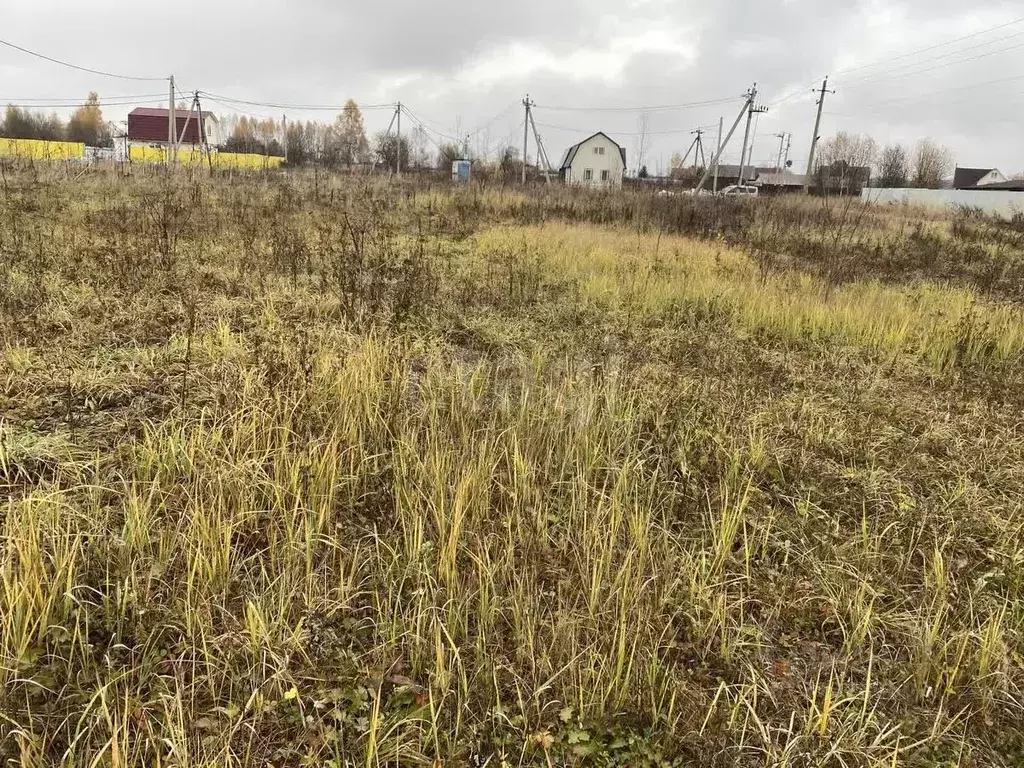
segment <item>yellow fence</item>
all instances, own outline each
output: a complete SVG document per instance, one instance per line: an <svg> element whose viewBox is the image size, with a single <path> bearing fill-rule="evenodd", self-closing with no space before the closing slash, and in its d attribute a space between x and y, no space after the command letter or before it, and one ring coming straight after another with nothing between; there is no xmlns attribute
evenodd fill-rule
<svg viewBox="0 0 1024 768"><path fill-rule="evenodd" d="M84 143L51 141L32 139L18 139L0 138L0 157L13 157L25 159L54 160L78 159L86 156ZM281 167L285 161L283 157L252 154L220 152L214 151L212 155L212 163L215 168L224 169L255 170ZM134 145L129 148L129 157L132 162L164 164L166 160L166 148L141 145ZM198 148L185 147L179 149L178 158L180 166L206 165L207 159Z"/></svg>
<svg viewBox="0 0 1024 768"><path fill-rule="evenodd" d="M0 138L0 156L15 157L26 159L55 160L64 160L84 157L85 147L84 143L51 141L32 139L20 139Z"/></svg>
<svg viewBox="0 0 1024 768"><path fill-rule="evenodd" d="M284 162L284 157L213 151L212 156L212 164L215 168L224 169L255 170L281 167ZM129 148L129 156L132 162L149 163L166 163L166 148L140 145L134 145ZM178 161L181 166L197 166L207 164L207 158L196 148L179 148Z"/></svg>

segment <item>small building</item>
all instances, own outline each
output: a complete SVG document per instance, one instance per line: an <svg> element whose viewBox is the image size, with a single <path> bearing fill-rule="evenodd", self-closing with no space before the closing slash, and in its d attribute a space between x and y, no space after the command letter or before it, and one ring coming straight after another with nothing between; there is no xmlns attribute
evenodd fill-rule
<svg viewBox="0 0 1024 768"><path fill-rule="evenodd" d="M739 164L719 164L718 169L718 190L728 186L739 184L740 168ZM747 164L743 169L744 184L756 184L762 174L774 173L779 170L774 167L759 167ZM714 177L714 170L712 166L712 174L709 178L709 185Z"/></svg>
<svg viewBox="0 0 1024 768"><path fill-rule="evenodd" d="M154 108L138 107L128 114L127 138L129 142L151 144L167 144L170 118L168 108ZM218 146L220 142L219 124L214 114L204 111L200 114L190 109L175 110L177 134L182 144L200 144L205 139L211 146Z"/></svg>
<svg viewBox="0 0 1024 768"><path fill-rule="evenodd" d="M825 195L860 195L863 188L870 186L871 178L871 168L867 166L855 166L844 160L837 160L830 164L820 165L812 178L812 188Z"/></svg>
<svg viewBox="0 0 1024 768"><path fill-rule="evenodd" d="M958 190L965 189L971 189L1004 183L1009 180L996 168L964 168L956 167L953 182L953 188Z"/></svg>
<svg viewBox="0 0 1024 768"><path fill-rule="evenodd" d="M765 173L759 173L755 183L759 188L761 194L785 194L802 192L806 181L805 175L791 173L787 171L777 172L773 171Z"/></svg>
<svg viewBox="0 0 1024 768"><path fill-rule="evenodd" d="M621 186L626 167L626 150L602 132L598 132L586 139L568 148L565 153L559 168L559 174L565 183L600 188Z"/></svg>
<svg viewBox="0 0 1024 768"><path fill-rule="evenodd" d="M466 183L470 181L471 173L471 161L467 159L456 159L452 161L452 181L456 183Z"/></svg>

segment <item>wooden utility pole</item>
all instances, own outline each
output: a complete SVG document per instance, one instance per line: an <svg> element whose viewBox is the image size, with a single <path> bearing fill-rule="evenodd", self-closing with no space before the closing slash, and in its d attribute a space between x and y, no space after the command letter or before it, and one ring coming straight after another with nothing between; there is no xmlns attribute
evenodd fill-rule
<svg viewBox="0 0 1024 768"><path fill-rule="evenodd" d="M396 134L397 138L396 143L396 176L401 176L401 115L402 107L401 102L398 102L396 106L396 115L397 123Z"/></svg>
<svg viewBox="0 0 1024 768"><path fill-rule="evenodd" d="M717 138L717 145L716 154L714 160L714 170L713 193L717 194L718 187L719 159L721 154L724 124L724 117L720 117Z"/></svg>
<svg viewBox="0 0 1024 768"><path fill-rule="evenodd" d="M826 93L835 93L827 88L828 80L827 76L823 82L820 92L820 97L817 103L817 111L814 129L812 137L808 161L805 178L804 193L809 195L812 175L814 172L814 162L819 133L822 114Z"/></svg>
<svg viewBox="0 0 1024 768"><path fill-rule="evenodd" d="M205 122L203 118L202 108L198 89L194 95L194 105L197 115L199 135L202 149L205 150L209 170L211 177L213 174L213 169L212 152L209 145Z"/></svg>
<svg viewBox="0 0 1024 768"><path fill-rule="evenodd" d="M701 163L706 167L706 158L704 152L702 138L704 131L700 128L690 132L696 136L693 143L694 151L694 171L698 168L698 155L699 153Z"/></svg>
<svg viewBox="0 0 1024 768"><path fill-rule="evenodd" d="M777 159L776 171L780 173L783 171L782 160L785 141L787 134L783 132L775 134L775 137L780 139L779 153Z"/></svg>
<svg viewBox="0 0 1024 768"><path fill-rule="evenodd" d="M537 148L537 164L539 170L542 160L545 167L545 178L547 183L551 184L551 175L553 171L545 148L544 147L533 117L532 112L528 107L527 115L528 113L529 123L532 128Z"/></svg>
<svg viewBox="0 0 1024 768"><path fill-rule="evenodd" d="M532 101L531 103L528 93L522 103L525 109L524 122L522 167L521 182L525 186L527 179L527 163L528 141L529 128L531 123L531 111Z"/></svg>
<svg viewBox="0 0 1024 768"><path fill-rule="evenodd" d="M175 80L173 74L169 78L169 110L168 133L167 164L169 168L175 160L176 150L176 123L175 100Z"/></svg>
<svg viewBox="0 0 1024 768"><path fill-rule="evenodd" d="M753 104L753 97L749 91L745 97L746 99L729 132L723 141L721 141L713 164L714 168L708 168L695 189L695 194L699 194L714 171L717 181L717 174L721 156L726 146L727 146L749 106Z"/></svg>
<svg viewBox="0 0 1024 768"><path fill-rule="evenodd" d="M742 150L741 149L739 176L737 183L740 187L744 184L747 159L746 153L750 137L751 125L755 114L767 112L767 108L763 107L755 107L757 92L757 85L755 83L750 93L747 112L747 120Z"/></svg>

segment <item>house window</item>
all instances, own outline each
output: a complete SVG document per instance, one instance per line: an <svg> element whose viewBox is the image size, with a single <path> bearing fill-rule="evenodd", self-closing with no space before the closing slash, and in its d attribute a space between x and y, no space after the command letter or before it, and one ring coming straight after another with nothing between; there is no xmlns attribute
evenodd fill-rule
<svg viewBox="0 0 1024 768"><path fill-rule="evenodd" d="M601 170L601 181L606 182L610 180L610 170Z"/></svg>
<svg viewBox="0 0 1024 768"><path fill-rule="evenodd" d="M603 146L598 148L598 152L600 155L604 155L605 153L605 146L604 148Z"/></svg>
<svg viewBox="0 0 1024 768"><path fill-rule="evenodd" d="M593 169L584 169L584 180L589 181L593 180Z"/></svg>
<svg viewBox="0 0 1024 768"><path fill-rule="evenodd" d="M595 146L593 149L593 154L597 155L598 153L599 155L599 148Z"/></svg>

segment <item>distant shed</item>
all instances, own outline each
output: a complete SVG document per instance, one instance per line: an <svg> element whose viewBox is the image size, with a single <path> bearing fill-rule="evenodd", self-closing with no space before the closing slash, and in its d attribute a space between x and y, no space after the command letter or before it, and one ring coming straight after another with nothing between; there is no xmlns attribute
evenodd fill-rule
<svg viewBox="0 0 1024 768"><path fill-rule="evenodd" d="M130 142L166 143L168 139L169 125L169 108L154 108L140 107L131 111L128 116L128 124L127 137ZM211 113L204 110L201 114L193 110L175 110L175 120L177 127L177 134L183 144L201 144L204 138L211 144L219 145L219 128L216 117Z"/></svg>

